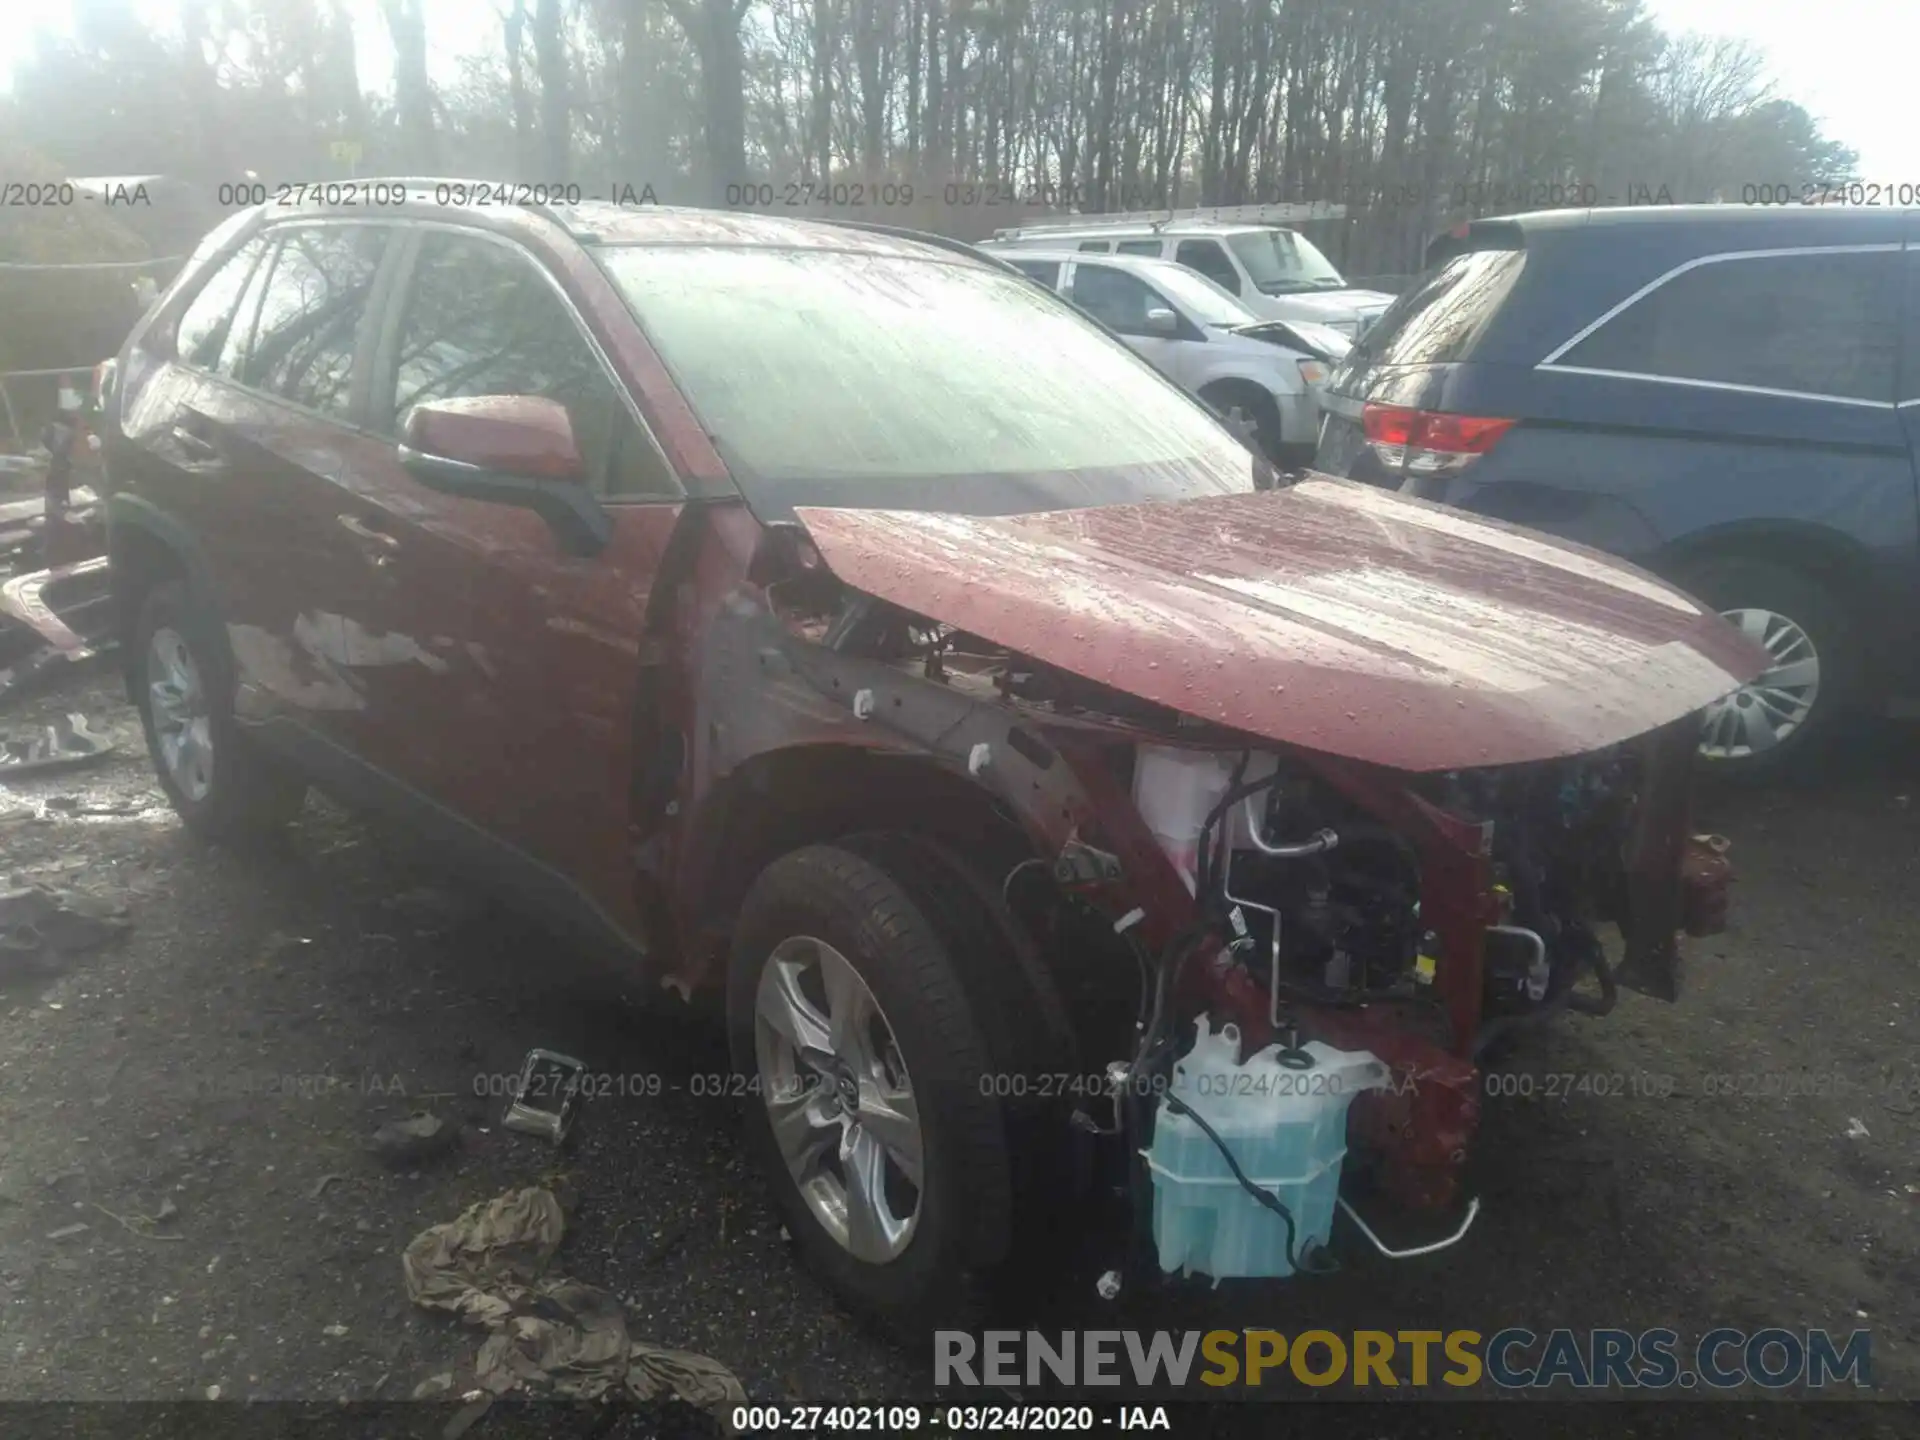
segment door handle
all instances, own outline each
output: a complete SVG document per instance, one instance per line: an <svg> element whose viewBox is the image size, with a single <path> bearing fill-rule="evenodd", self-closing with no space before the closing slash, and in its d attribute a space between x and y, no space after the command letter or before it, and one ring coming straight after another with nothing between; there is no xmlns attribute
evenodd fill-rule
<svg viewBox="0 0 1920 1440"><path fill-rule="evenodd" d="M184 425L176 424L171 429L171 436L184 452L196 460L216 460L220 458L220 452L216 446Z"/></svg>
<svg viewBox="0 0 1920 1440"><path fill-rule="evenodd" d="M366 524L350 514L341 513L336 518L341 527L360 540L389 552L400 548L398 538Z"/></svg>

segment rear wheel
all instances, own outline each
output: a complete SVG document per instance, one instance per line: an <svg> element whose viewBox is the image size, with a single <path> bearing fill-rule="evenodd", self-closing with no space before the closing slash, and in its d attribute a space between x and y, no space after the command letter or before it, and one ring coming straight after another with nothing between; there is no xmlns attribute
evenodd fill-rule
<svg viewBox="0 0 1920 1440"><path fill-rule="evenodd" d="M159 782L187 827L208 839L222 840L256 836L285 824L299 811L308 786L262 753L238 729L232 716L232 670L205 614L195 606L184 582L169 579L154 586L144 598L129 660L134 695Z"/></svg>
<svg viewBox="0 0 1920 1440"><path fill-rule="evenodd" d="M729 967L728 1022L734 1067L750 1080L746 1138L805 1257L850 1306L872 1318L915 1324L960 1318L979 1294L974 1277L1004 1257L1009 1241L1013 1190L1008 1142L993 1089L988 1047L961 979L958 938L880 863L838 846L817 845L786 854L761 873L742 905Z"/></svg>
<svg viewBox="0 0 1920 1440"><path fill-rule="evenodd" d="M1765 673L1705 711L1699 753L1710 772L1736 777L1776 774L1818 751L1838 732L1852 710L1860 682L1858 649L1844 610L1828 589L1793 570L1764 561L1729 558L1704 561L1681 574L1680 583L1711 605L1770 654L1772 663Z"/></svg>

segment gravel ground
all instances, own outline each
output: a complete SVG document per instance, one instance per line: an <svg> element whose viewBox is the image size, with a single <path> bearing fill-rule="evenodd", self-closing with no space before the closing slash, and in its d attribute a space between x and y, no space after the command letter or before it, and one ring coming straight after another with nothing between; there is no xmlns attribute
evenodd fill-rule
<svg viewBox="0 0 1920 1440"><path fill-rule="evenodd" d="M124 944L0 986L0 1400L404 1399L441 1374L467 1384L475 1336L406 1304L397 1255L414 1233L506 1188L550 1180L579 1197L561 1268L629 1300L635 1337L709 1354L732 1368L757 1402L932 1398L928 1337L871 1335L848 1322L796 1263L737 1148L732 1103L701 1093L725 1065L717 1028L656 1010L525 925L446 885L404 841L315 800L284 846L240 855L192 843L159 799L132 716L105 677L81 678L0 720L10 735L71 709L118 733L122 753L88 770L14 782L0 807L0 874L124 903L133 928ZM1740 874L1732 933L1694 945L1689 996L1674 1008L1629 995L1606 1021L1571 1019L1525 1043L1487 1107L1475 1182L1487 1208L1470 1239L1447 1254L1398 1266L1355 1261L1340 1278L1096 1300L1085 1265L1037 1281L1029 1318L1037 1328L1332 1328L1672 1327L1687 1338L1719 1325L1872 1330L1874 1377L1884 1396L1920 1399L1920 1003L1909 901L1920 884L1920 736L1897 733L1802 787L1706 796L1701 821L1731 837ZM496 1089L534 1044L580 1055L598 1072L658 1078L591 1102L570 1152L499 1129ZM1794 1433L1915 1434L1897 1406L1735 1404L1638 1408L1623 1433L1685 1435L1786 1424ZM425 1108L463 1127L458 1153L414 1168L384 1169L363 1148L377 1124ZM1368 1435L1440 1433L1408 1406L1381 1411L1317 1406L1316 1427Z"/></svg>

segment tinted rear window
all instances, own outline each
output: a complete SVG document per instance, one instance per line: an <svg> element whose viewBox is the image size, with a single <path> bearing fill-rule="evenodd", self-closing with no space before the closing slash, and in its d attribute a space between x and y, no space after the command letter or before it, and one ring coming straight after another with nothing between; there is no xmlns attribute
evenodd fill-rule
<svg viewBox="0 0 1920 1440"><path fill-rule="evenodd" d="M1560 357L1560 364L1622 373L1886 402L1892 399L1899 343L1899 311L1889 300L1897 291L1898 253L1826 251L1800 254L1744 256L1712 260L1676 275L1626 308Z"/></svg>
<svg viewBox="0 0 1920 1440"><path fill-rule="evenodd" d="M181 316L176 333L176 353L181 360L202 368L213 368L218 360L242 292L268 242L264 237L256 236L214 271Z"/></svg>
<svg viewBox="0 0 1920 1440"><path fill-rule="evenodd" d="M1369 361L1387 365L1451 364L1470 358L1518 280L1527 259L1524 249L1477 249L1456 256L1421 278L1383 314L1358 347Z"/></svg>

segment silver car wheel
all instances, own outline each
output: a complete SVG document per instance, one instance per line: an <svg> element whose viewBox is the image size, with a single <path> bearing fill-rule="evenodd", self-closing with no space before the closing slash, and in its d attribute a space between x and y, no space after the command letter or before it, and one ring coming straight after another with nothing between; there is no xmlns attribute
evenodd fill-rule
<svg viewBox="0 0 1920 1440"><path fill-rule="evenodd" d="M1752 682L1706 709L1699 752L1707 758L1724 760L1748 758L1772 749L1797 732L1811 714L1820 692L1820 658L1810 636L1792 619L1762 608L1724 610L1723 616L1769 651L1773 664Z"/></svg>
<svg viewBox="0 0 1920 1440"><path fill-rule="evenodd" d="M890 1025L868 986L843 955L823 940L794 936L777 946L761 971L755 1002L755 1046L759 1082L775 1140L797 1188L816 1219L841 1246L862 1262L881 1265L900 1256L912 1238L922 1203L924 1141L912 1087Z"/></svg>
<svg viewBox="0 0 1920 1440"><path fill-rule="evenodd" d="M146 677L150 712L158 755L169 779L190 802L203 801L211 789L214 759L204 680L185 640L175 629L164 627L153 632L146 654Z"/></svg>

